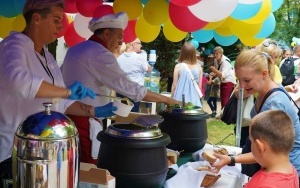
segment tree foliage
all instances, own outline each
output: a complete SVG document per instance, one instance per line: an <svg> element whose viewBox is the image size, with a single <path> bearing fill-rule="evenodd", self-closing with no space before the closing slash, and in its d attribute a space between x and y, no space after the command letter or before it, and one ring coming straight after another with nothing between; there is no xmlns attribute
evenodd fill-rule
<svg viewBox="0 0 300 188"><path fill-rule="evenodd" d="M290 46L293 37L300 38L300 32L299 28L300 24L300 1L298 0L284 0L283 4L278 10L274 12L274 14L276 21L276 28L272 35L269 37L279 41L280 45L285 45Z"/></svg>

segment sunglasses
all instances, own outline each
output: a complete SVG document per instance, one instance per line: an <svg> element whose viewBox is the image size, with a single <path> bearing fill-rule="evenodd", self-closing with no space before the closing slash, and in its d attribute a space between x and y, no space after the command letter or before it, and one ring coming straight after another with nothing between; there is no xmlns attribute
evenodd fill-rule
<svg viewBox="0 0 300 188"><path fill-rule="evenodd" d="M276 42L268 41L266 42L265 43L264 41L263 46L268 47L273 44L273 45L277 46L277 43Z"/></svg>

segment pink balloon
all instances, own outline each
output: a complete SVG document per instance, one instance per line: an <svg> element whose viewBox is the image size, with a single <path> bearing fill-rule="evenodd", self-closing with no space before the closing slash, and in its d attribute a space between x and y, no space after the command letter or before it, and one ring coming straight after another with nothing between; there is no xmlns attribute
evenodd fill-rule
<svg viewBox="0 0 300 188"><path fill-rule="evenodd" d="M68 17L66 13L64 13L63 16L62 22L62 26L63 28L62 29L58 34L57 38L62 37L64 35L65 35L66 32L68 28L69 24L69 22Z"/></svg>
<svg viewBox="0 0 300 188"><path fill-rule="evenodd" d="M202 0L170 0L170 3L177 4L175 5L182 6L188 6L193 5L201 1Z"/></svg>
<svg viewBox="0 0 300 188"><path fill-rule="evenodd" d="M86 40L86 39L78 35L76 31L75 32L74 24L72 21L69 25L69 26L64 36L64 39L68 47L71 47Z"/></svg>
<svg viewBox="0 0 300 188"><path fill-rule="evenodd" d="M187 7L180 6L176 5L175 4L170 2L169 5L169 15L172 22L175 27L182 31L189 32L193 32L199 30L205 26L209 22L206 22L194 16Z"/></svg>
<svg viewBox="0 0 300 188"><path fill-rule="evenodd" d="M69 13L76 13L78 12L76 6L76 0L65 0L65 3L64 12Z"/></svg>
<svg viewBox="0 0 300 188"><path fill-rule="evenodd" d="M123 42L128 43L134 41L137 37L135 31L136 20L132 20L130 21L129 21L127 26L124 31L124 33Z"/></svg>
<svg viewBox="0 0 300 188"><path fill-rule="evenodd" d="M95 18L99 18L105 15L110 14L114 14L113 7L109 5L102 5L98 7L94 10L92 17Z"/></svg>
<svg viewBox="0 0 300 188"><path fill-rule="evenodd" d="M78 12L82 15L86 17L92 17L93 13L95 9L103 4L103 1L97 0L76 0L76 5Z"/></svg>

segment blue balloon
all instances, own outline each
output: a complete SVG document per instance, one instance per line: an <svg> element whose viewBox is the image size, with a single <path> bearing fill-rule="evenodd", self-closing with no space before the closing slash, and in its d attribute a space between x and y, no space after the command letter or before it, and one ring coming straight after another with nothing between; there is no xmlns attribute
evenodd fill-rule
<svg viewBox="0 0 300 188"><path fill-rule="evenodd" d="M190 42L194 45L194 46L196 50L199 46L199 42L194 39L193 38Z"/></svg>
<svg viewBox="0 0 300 188"><path fill-rule="evenodd" d="M250 4L244 4L238 3L236 7L233 12L232 12L230 16L238 20L243 20L248 19L252 17L257 14L260 10L262 5L262 2L258 2L260 3Z"/></svg>
<svg viewBox="0 0 300 188"><path fill-rule="evenodd" d="M272 2L271 1L272 5L272 12L274 12L280 8L284 1L282 0L271 0Z"/></svg>
<svg viewBox="0 0 300 188"><path fill-rule="evenodd" d="M23 12L23 8L25 4L26 0L13 0L13 4L14 8L16 11L17 12L20 14Z"/></svg>
<svg viewBox="0 0 300 188"><path fill-rule="evenodd" d="M0 15L2 15L4 17L12 18L17 16L19 13L14 7L13 5L13 1L9 0L1 0L0 3Z"/></svg>
<svg viewBox="0 0 300 188"><path fill-rule="evenodd" d="M204 51L204 55L208 56L208 55L212 54L211 50L212 52L212 49L205 49Z"/></svg>
<svg viewBox="0 0 300 188"><path fill-rule="evenodd" d="M272 12L264 22L263 21L262 27L260 31L255 37L256 38L266 38L272 34L274 32L276 24L276 21L273 13Z"/></svg>
<svg viewBox="0 0 300 188"><path fill-rule="evenodd" d="M215 32L214 33L214 38L216 42L222 46L229 46L235 43L238 39L239 38L234 35L228 36L222 36Z"/></svg>
<svg viewBox="0 0 300 188"><path fill-rule="evenodd" d="M200 43L206 43L210 41L213 37L214 32L212 31L214 30L205 30L201 29L195 32L192 32L192 34L193 38L199 42Z"/></svg>
<svg viewBox="0 0 300 188"><path fill-rule="evenodd" d="M149 0L140 0L143 5L146 5L147 4Z"/></svg>

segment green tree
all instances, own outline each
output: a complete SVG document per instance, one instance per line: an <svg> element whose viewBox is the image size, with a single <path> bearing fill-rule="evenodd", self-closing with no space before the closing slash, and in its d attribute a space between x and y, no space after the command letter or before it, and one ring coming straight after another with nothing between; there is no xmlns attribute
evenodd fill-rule
<svg viewBox="0 0 300 188"><path fill-rule="evenodd" d="M276 28L275 30L270 37L278 41L283 44L290 45L292 41L292 38L295 37L300 38L300 32L299 28L300 24L300 1L298 0L285 0L283 4L278 10L274 12L274 14L276 21Z"/></svg>

